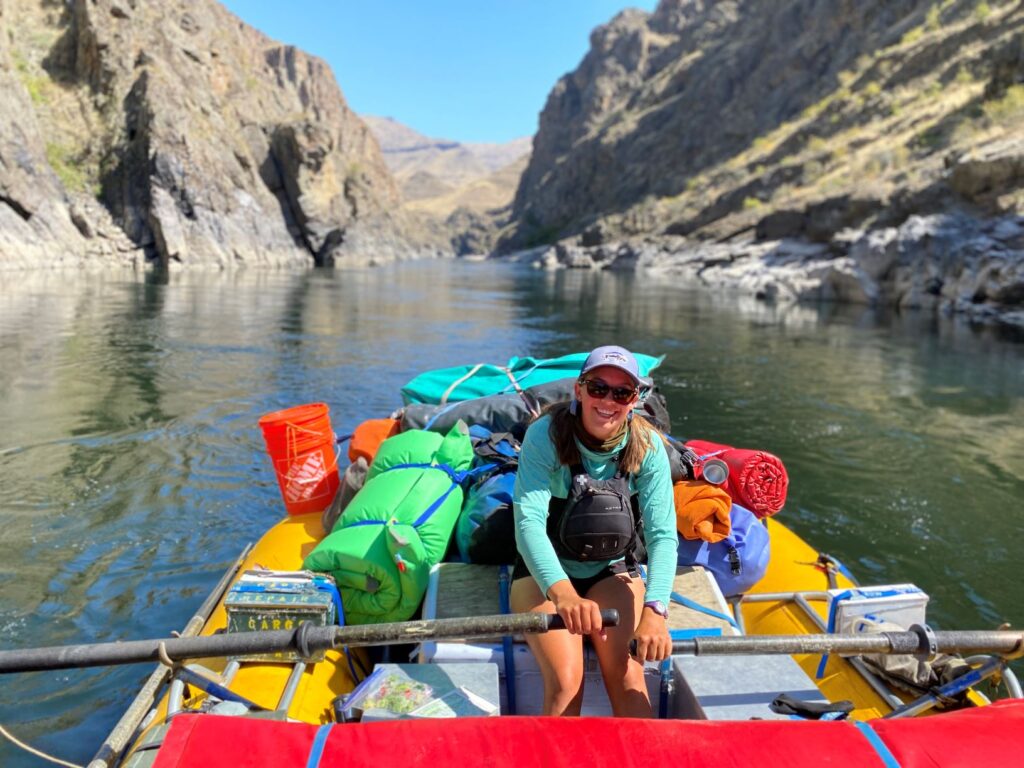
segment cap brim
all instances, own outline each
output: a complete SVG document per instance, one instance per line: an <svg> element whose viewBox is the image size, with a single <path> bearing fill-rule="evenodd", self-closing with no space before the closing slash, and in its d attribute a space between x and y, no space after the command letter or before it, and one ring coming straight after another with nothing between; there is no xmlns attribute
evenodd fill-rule
<svg viewBox="0 0 1024 768"><path fill-rule="evenodd" d="M643 386L643 380L627 368L615 363L603 363L595 365L585 369L581 370L580 376L583 376L592 371L600 368L609 367L617 369L628 375L633 382L637 387Z"/></svg>

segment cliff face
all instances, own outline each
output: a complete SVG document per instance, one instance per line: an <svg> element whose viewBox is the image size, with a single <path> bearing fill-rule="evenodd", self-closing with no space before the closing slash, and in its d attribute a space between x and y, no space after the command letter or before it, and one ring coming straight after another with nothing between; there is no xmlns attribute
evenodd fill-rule
<svg viewBox="0 0 1024 768"><path fill-rule="evenodd" d="M346 103L328 67L320 60L266 38L211 0L145 3L134 0L0 0L0 92L5 108L0 120L0 267L47 266L66 256L78 262L138 260L229 267L241 264L276 265L381 260L409 255L397 190L374 138Z"/></svg>
<svg viewBox="0 0 1024 768"><path fill-rule="evenodd" d="M826 239L847 226L898 225L910 215L962 208L987 215L1023 210L1020 190L1024 176L1024 97L1018 84L1024 81L1024 6L1019 2L940 0L663 0L653 14L627 10L591 35L591 49L578 68L557 82L542 113L531 160L518 189L513 210L514 228L505 245L522 246L583 232L591 243L625 235L664 233L719 239L747 231L774 237L795 235Z"/></svg>

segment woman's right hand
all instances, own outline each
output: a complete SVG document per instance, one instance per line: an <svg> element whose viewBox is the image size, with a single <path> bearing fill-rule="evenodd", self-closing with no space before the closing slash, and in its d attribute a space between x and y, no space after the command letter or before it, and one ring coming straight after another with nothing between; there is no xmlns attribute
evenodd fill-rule
<svg viewBox="0 0 1024 768"><path fill-rule="evenodd" d="M568 631L572 634L586 635L593 633L602 633L602 619L598 603L579 596L568 579L554 583L549 590L548 595L554 605L556 611L563 620Z"/></svg>

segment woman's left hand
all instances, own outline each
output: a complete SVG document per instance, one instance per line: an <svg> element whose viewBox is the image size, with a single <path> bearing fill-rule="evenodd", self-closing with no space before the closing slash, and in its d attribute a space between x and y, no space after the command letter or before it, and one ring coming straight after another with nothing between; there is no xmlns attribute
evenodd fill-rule
<svg viewBox="0 0 1024 768"><path fill-rule="evenodd" d="M637 649L635 658L640 662L649 661L660 661L670 657L672 649L672 641L669 632L666 619L645 606L642 612L641 619L633 637L636 641Z"/></svg>

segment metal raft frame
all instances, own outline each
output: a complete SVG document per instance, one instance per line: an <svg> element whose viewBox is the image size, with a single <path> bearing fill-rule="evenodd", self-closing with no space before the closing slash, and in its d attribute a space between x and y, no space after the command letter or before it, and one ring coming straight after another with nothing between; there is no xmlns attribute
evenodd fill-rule
<svg viewBox="0 0 1024 768"><path fill-rule="evenodd" d="M759 603L776 602L796 605L824 633L828 633L826 622L811 606L810 601L828 601L829 593L825 591L796 591L737 595L727 599L741 633L747 634L741 608L743 603ZM868 684L894 710L886 718L914 716L934 707L940 702L938 696L927 694L907 705L893 692L880 676L876 675L858 656L844 657ZM973 656L966 659L969 664L978 666L972 678L972 685L982 680L1001 674L1011 695L1020 698L1022 694L1020 685L1015 675L1002 658L986 656ZM985 703L990 703L989 698L975 689L975 694L983 699Z"/></svg>
<svg viewBox="0 0 1024 768"><path fill-rule="evenodd" d="M126 748L152 721L156 714L155 707L159 693L169 682L167 720L180 712L185 683L196 677L207 683L227 688L239 667L238 661L231 661L220 675L195 665L179 669L176 676L171 666L162 663L151 675L86 768L109 768L120 763ZM828 634L826 623L811 605L811 601L828 601L829 593L825 591L795 591L738 595L727 599L741 634L747 634L741 608L743 603L777 602L797 605L821 632ZM908 704L894 694L881 678L873 672L857 656L845 658L878 695L894 709L888 718L911 716L926 711L939 703L939 696L929 693ZM225 573L179 636L184 638L197 636L234 579L252 548L250 543ZM1003 657L995 656L970 656L965 661L976 667L971 675L971 686L982 680L1001 674L1012 697L1022 698L1021 685ZM307 665L305 661L294 662L292 671L276 708L278 714L287 714ZM142 745L141 749L159 747L158 742L148 745ZM987 704L989 698L975 691Z"/></svg>
<svg viewBox="0 0 1024 768"><path fill-rule="evenodd" d="M155 714L155 706L159 694L169 679L171 668L161 663L152 673L136 697L86 768L107 768L120 763L123 752L137 735L150 723ZM197 636L238 572L253 546L250 542L228 569L181 633L179 637L192 637Z"/></svg>

